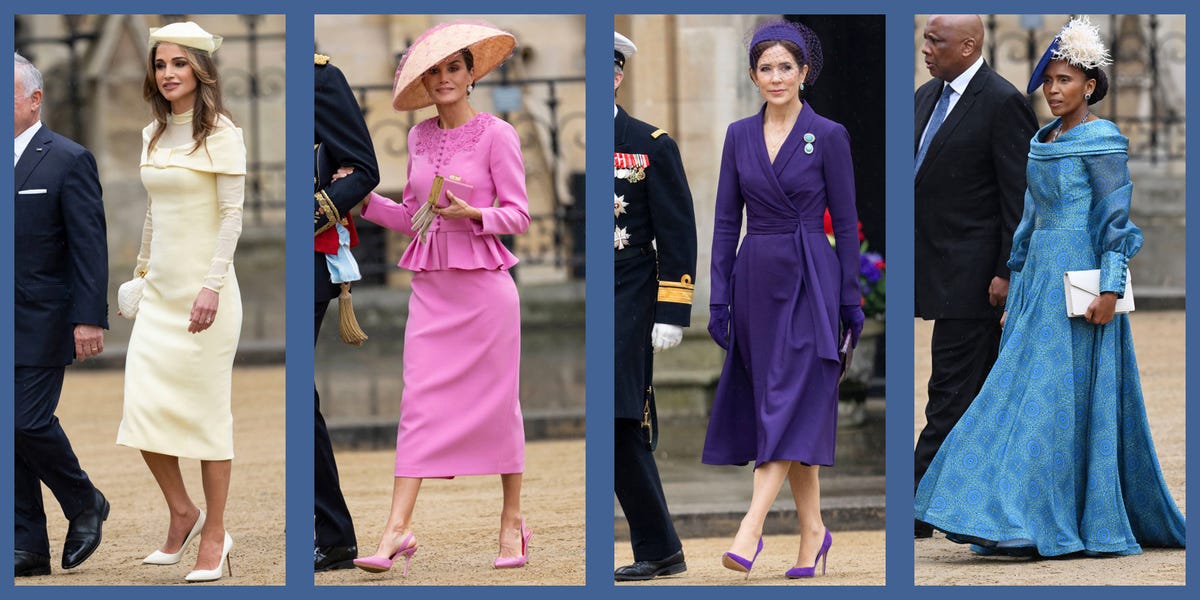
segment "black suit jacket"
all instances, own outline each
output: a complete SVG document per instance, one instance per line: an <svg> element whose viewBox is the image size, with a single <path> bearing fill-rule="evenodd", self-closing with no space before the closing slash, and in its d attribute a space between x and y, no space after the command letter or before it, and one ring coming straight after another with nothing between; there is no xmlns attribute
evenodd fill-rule
<svg viewBox="0 0 1200 600"><path fill-rule="evenodd" d="M336 211L333 221L340 220L370 192L379 184L379 170L371 139L360 108L344 76L338 68L328 63L328 57L317 55L314 68L315 93L314 102L314 145L318 159L314 179L314 233L328 226L331 210ZM331 284L324 253L314 252L315 302L329 301L338 295L339 286ZM336 169L344 166L353 167L353 173L335 182L330 181Z"/></svg>
<svg viewBox="0 0 1200 600"><path fill-rule="evenodd" d="M23 153L14 170L15 200L15 302L15 364L19 366L58 367L70 364L74 358L74 328L78 323L108 328L106 295L108 278L106 227L101 190L95 159L89 151L73 141L51 131L43 124Z"/></svg>
<svg viewBox="0 0 1200 600"><path fill-rule="evenodd" d="M931 141L924 160L915 176L915 315L928 319L954 318L965 319L998 318L1001 309L988 303L988 288L992 277L1009 277L1006 263L1010 252L1013 232L1021 217L1026 181L1025 170L1030 141L1038 126L1027 99L1014 86L983 63ZM914 157L945 82L935 78L920 87L915 94Z"/></svg>

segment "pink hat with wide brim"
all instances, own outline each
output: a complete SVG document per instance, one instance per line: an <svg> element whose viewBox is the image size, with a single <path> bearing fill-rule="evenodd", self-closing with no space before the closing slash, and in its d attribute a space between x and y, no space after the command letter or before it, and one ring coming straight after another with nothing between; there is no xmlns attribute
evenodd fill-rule
<svg viewBox="0 0 1200 600"><path fill-rule="evenodd" d="M424 32L404 53L397 68L393 89L393 108L398 111L411 111L429 106L435 103L419 80L426 71L464 48L468 48L473 56L473 72L476 81L501 64L511 55L517 44L513 35L484 22L453 22L438 25Z"/></svg>

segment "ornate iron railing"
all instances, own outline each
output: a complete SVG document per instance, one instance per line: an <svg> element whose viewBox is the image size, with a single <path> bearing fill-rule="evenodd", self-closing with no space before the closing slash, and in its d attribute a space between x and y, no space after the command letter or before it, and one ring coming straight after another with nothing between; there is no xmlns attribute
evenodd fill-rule
<svg viewBox="0 0 1200 600"><path fill-rule="evenodd" d="M565 144L573 144L580 149L584 148L586 123L583 106L563 110L561 96L563 86L584 86L584 76L549 78L511 78L508 70L502 67L486 80L477 83L475 94L491 93L496 115L511 123L517 131L523 148L542 146L548 149L548 161L526 161L526 180L546 178L551 199L549 211L532 211L529 231L523 237L520 258L524 265L546 265L566 269L570 278L584 277L584 184L583 165L567 165L563 150ZM393 86L389 83L352 86L371 132L381 163L407 161L407 132L417 123L413 112L374 115L370 107L382 105L373 99L380 96L391 97ZM387 253L386 232L372 224L359 222L360 244L355 253L366 283L383 284L384 275L394 267L395 257ZM520 108L517 98L531 94L542 101L545 108L544 116ZM557 184L565 167L570 169L565 186ZM505 244L511 246L513 241L504 236ZM566 187L569 199L564 197L562 187Z"/></svg>

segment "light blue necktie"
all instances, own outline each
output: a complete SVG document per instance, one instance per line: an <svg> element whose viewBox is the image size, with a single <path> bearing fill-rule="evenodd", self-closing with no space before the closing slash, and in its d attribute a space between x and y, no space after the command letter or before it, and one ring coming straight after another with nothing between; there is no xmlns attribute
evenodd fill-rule
<svg viewBox="0 0 1200 600"><path fill-rule="evenodd" d="M931 141L943 122L948 112L951 95L954 90L950 85L945 85L936 105L928 125L927 131L919 149L914 168L914 177L920 167L927 152Z"/></svg>

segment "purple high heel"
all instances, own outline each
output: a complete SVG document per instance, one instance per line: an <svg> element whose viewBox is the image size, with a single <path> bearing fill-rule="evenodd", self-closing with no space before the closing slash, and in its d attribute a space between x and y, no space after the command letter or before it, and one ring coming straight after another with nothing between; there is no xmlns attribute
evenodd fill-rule
<svg viewBox="0 0 1200 600"><path fill-rule="evenodd" d="M353 562L355 566L365 571L373 573L381 573L390 570L395 560L402 555L406 558L403 575L407 576L409 564L418 547L416 543L411 543L413 540L413 534L409 533L402 541L399 547L390 557L386 558L377 557L373 556L364 558L356 558Z"/></svg>
<svg viewBox="0 0 1200 600"><path fill-rule="evenodd" d="M746 577L748 578L754 563L761 552L763 548L763 539L761 535L758 542L756 551L753 558L747 559L731 552L724 552L722 558L722 563L724 567L732 570L746 573Z"/></svg>
<svg viewBox="0 0 1200 600"><path fill-rule="evenodd" d="M823 542L816 556L812 567L796 567L787 570L785 574L788 579L809 578L815 576L815 569L818 562L820 562L822 567L821 575L825 575L826 569L827 555L832 543L832 536L828 529L826 528Z"/></svg>

